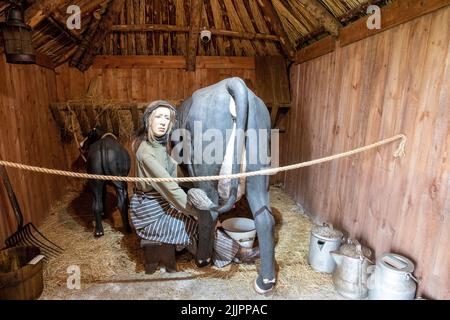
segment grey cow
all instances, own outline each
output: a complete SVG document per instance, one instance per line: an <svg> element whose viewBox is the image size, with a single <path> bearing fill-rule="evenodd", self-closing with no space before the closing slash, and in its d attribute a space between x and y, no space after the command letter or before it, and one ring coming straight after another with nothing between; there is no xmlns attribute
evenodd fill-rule
<svg viewBox="0 0 450 320"><path fill-rule="evenodd" d="M177 111L177 119L171 141L176 145L184 146L179 156L184 158L181 164L192 177L218 175L221 171L224 156L220 161L208 161L201 156L211 147L202 140L208 130L221 133L215 142L216 158L219 151L225 150L230 138L230 132L234 124L236 129L235 143L232 158L232 173L239 173L241 169L241 161L243 152L246 160L246 172L256 171L267 168L270 164L260 159L263 152L267 156L267 150L270 143L270 115L263 101L259 98L247 87L242 79L236 77L223 80L213 85L195 91L191 97L184 101ZM272 290L275 284L274 229L274 219L270 210L269 199L269 176L255 176L246 178L246 196L254 218L258 237L261 260L261 268L259 274L254 283L254 287L257 292L262 294ZM213 246L215 225L219 214L229 211L238 199L238 191L239 179L232 179L228 199L220 200L217 181L194 182L195 186L205 191L209 197L219 208L215 211L209 211L199 218L199 242L196 260L198 266L206 266L211 260ZM250 131L257 132L257 137L252 139L244 134ZM231 104L235 105L235 113L231 112ZM185 129L185 134L180 135L181 129ZM243 147L245 143L246 148L244 154ZM198 135L200 130L203 135Z"/></svg>

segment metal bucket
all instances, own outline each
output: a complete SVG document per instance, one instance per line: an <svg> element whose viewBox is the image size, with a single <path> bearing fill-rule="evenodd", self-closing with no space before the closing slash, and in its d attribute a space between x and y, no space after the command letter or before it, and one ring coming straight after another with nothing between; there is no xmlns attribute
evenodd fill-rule
<svg viewBox="0 0 450 320"><path fill-rule="evenodd" d="M371 275L368 280L369 296L369 300L414 300L416 289L416 282L418 280L411 274L414 270L414 264L407 258L397 254L390 253L386 253L381 256L376 265L374 271Z"/></svg>
<svg viewBox="0 0 450 320"><path fill-rule="evenodd" d="M315 225L312 229L310 235L310 241L308 259L309 263L314 270L327 273L332 273L336 267L336 264L330 253L332 251L338 250L342 242L343 234L341 231L334 229L332 225L324 223L323 226Z"/></svg>

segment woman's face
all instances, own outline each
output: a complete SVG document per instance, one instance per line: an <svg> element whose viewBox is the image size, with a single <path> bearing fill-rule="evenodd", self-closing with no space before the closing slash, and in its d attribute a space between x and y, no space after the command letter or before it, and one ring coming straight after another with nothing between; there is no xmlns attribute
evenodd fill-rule
<svg viewBox="0 0 450 320"><path fill-rule="evenodd" d="M166 133L170 123L170 109L165 107L159 107L153 112L155 113L151 124L150 127L154 136L159 137L163 136Z"/></svg>

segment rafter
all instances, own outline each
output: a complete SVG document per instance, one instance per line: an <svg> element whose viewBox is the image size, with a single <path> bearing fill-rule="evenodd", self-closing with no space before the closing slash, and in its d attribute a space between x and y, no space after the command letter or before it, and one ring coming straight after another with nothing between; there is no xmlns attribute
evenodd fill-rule
<svg viewBox="0 0 450 320"><path fill-rule="evenodd" d="M33 28L38 25L41 21L50 15L53 11L62 6L69 5L74 0L39 0L41 1L36 1L29 7L25 11L25 20L30 27Z"/></svg>
<svg viewBox="0 0 450 320"><path fill-rule="evenodd" d="M163 31L167 32L188 33L189 31L189 27L180 26L172 25L148 24L136 24L132 25L116 25L112 26L111 31L120 32L148 32ZM247 32L243 32L227 30L211 28L208 28L212 35L223 36L253 40L279 41L279 37L275 35L268 34Z"/></svg>
<svg viewBox="0 0 450 320"><path fill-rule="evenodd" d="M283 27L280 19L274 7L270 0L258 0L258 3L264 14L264 17L269 24L271 24L275 32L279 37L281 46L286 56L290 59L292 59L294 54L294 49Z"/></svg>
<svg viewBox="0 0 450 320"><path fill-rule="evenodd" d="M188 38L187 61L187 71L195 71L196 55L197 49L199 36L198 36L201 17L201 10L202 0L191 0L190 16L189 33Z"/></svg>
<svg viewBox="0 0 450 320"><path fill-rule="evenodd" d="M125 0L111 0L105 13L101 18L101 19L89 45L79 63L78 64L77 68L83 71L87 70L91 66L95 56L105 40L106 36L110 31L113 24L115 18L119 15L123 8Z"/></svg>
<svg viewBox="0 0 450 320"><path fill-rule="evenodd" d="M318 20L320 25L323 25L328 32L332 35L337 37L339 34L339 30L342 26L334 16L330 13L327 10L323 5L316 0L298 0L304 6L306 10Z"/></svg>

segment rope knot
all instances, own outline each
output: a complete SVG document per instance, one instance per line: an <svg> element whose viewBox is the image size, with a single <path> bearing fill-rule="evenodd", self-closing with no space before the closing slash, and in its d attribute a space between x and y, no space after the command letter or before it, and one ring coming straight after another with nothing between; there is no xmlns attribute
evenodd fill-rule
<svg viewBox="0 0 450 320"><path fill-rule="evenodd" d="M404 134L399 134L401 135L397 135L403 140L401 140L399 145L397 149L395 150L393 154L395 158L401 158L405 157L405 150L407 138L406 137Z"/></svg>

